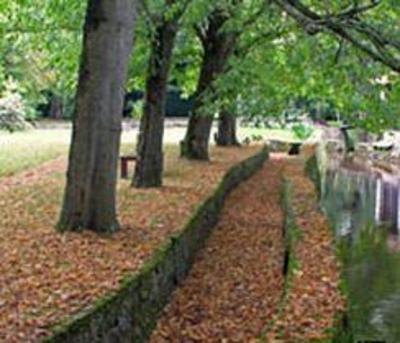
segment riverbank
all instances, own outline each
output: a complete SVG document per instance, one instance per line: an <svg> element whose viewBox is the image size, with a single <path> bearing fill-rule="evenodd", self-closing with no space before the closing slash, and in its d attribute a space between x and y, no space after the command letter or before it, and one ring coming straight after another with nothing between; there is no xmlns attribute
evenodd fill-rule
<svg viewBox="0 0 400 343"><path fill-rule="evenodd" d="M363 159L356 155L352 157L341 156L328 151L321 145L318 164L321 170L321 205L330 223L336 238L343 267L342 277L347 300L346 315L342 332L348 341L377 341L396 343L400 341L400 296L399 211L399 175L392 171L383 171L375 168L370 159Z"/></svg>

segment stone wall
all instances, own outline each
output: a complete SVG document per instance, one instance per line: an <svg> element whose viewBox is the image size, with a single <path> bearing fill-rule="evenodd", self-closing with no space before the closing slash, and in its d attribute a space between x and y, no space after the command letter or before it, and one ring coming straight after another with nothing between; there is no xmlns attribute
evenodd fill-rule
<svg viewBox="0 0 400 343"><path fill-rule="evenodd" d="M133 342L146 342L152 331L163 308L167 303L171 293L175 288L185 277L190 269L197 252L203 245L216 223L226 197L230 191L260 168L268 157L267 148L263 148L260 152L230 169L221 182L216 190L197 210L180 233L170 238L153 256L138 273L126 279L122 284L119 291L100 301L89 311L73 318L67 323L56 328L53 336L44 341L48 343L89 343L102 342L106 343Z"/></svg>

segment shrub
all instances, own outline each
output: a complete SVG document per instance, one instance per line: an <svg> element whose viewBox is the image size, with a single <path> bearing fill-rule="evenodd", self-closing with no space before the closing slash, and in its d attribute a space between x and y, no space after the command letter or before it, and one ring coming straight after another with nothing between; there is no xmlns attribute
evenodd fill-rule
<svg viewBox="0 0 400 343"><path fill-rule="evenodd" d="M139 100L132 104L131 118L136 119L140 119L143 113L143 107L144 103L143 100Z"/></svg>
<svg viewBox="0 0 400 343"><path fill-rule="evenodd" d="M294 124L291 128L294 134L298 139L303 140L307 139L312 135L314 130L313 129L311 126L300 123L298 124Z"/></svg>
<svg viewBox="0 0 400 343"><path fill-rule="evenodd" d="M10 91L6 91L0 99L0 130L6 130L11 132L28 129L30 125L26 120L27 109L20 94Z"/></svg>

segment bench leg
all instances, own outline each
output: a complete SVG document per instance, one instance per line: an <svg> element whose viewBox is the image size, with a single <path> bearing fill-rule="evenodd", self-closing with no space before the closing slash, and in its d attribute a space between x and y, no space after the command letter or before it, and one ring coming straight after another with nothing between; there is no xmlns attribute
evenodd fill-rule
<svg viewBox="0 0 400 343"><path fill-rule="evenodd" d="M122 160L121 163L121 178L126 179L128 178L128 162L126 160Z"/></svg>
<svg viewBox="0 0 400 343"><path fill-rule="evenodd" d="M300 153L301 145L294 144L293 143L290 147L288 154L291 155L299 155Z"/></svg>

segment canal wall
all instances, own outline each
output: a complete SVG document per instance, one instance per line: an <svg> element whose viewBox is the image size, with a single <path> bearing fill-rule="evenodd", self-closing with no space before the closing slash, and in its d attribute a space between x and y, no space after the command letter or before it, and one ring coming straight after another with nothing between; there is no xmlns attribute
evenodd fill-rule
<svg viewBox="0 0 400 343"><path fill-rule="evenodd" d="M113 343L146 342L151 333L162 310L168 301L171 293L185 277L189 271L196 254L202 247L217 221L226 196L240 183L248 178L261 168L264 162L268 157L268 151L265 146L260 152L230 169L212 195L201 205L180 233L170 238L153 256L138 273L129 278L123 283L118 291L101 300L87 312L79 315L55 329L54 335L43 342L49 343Z"/></svg>

